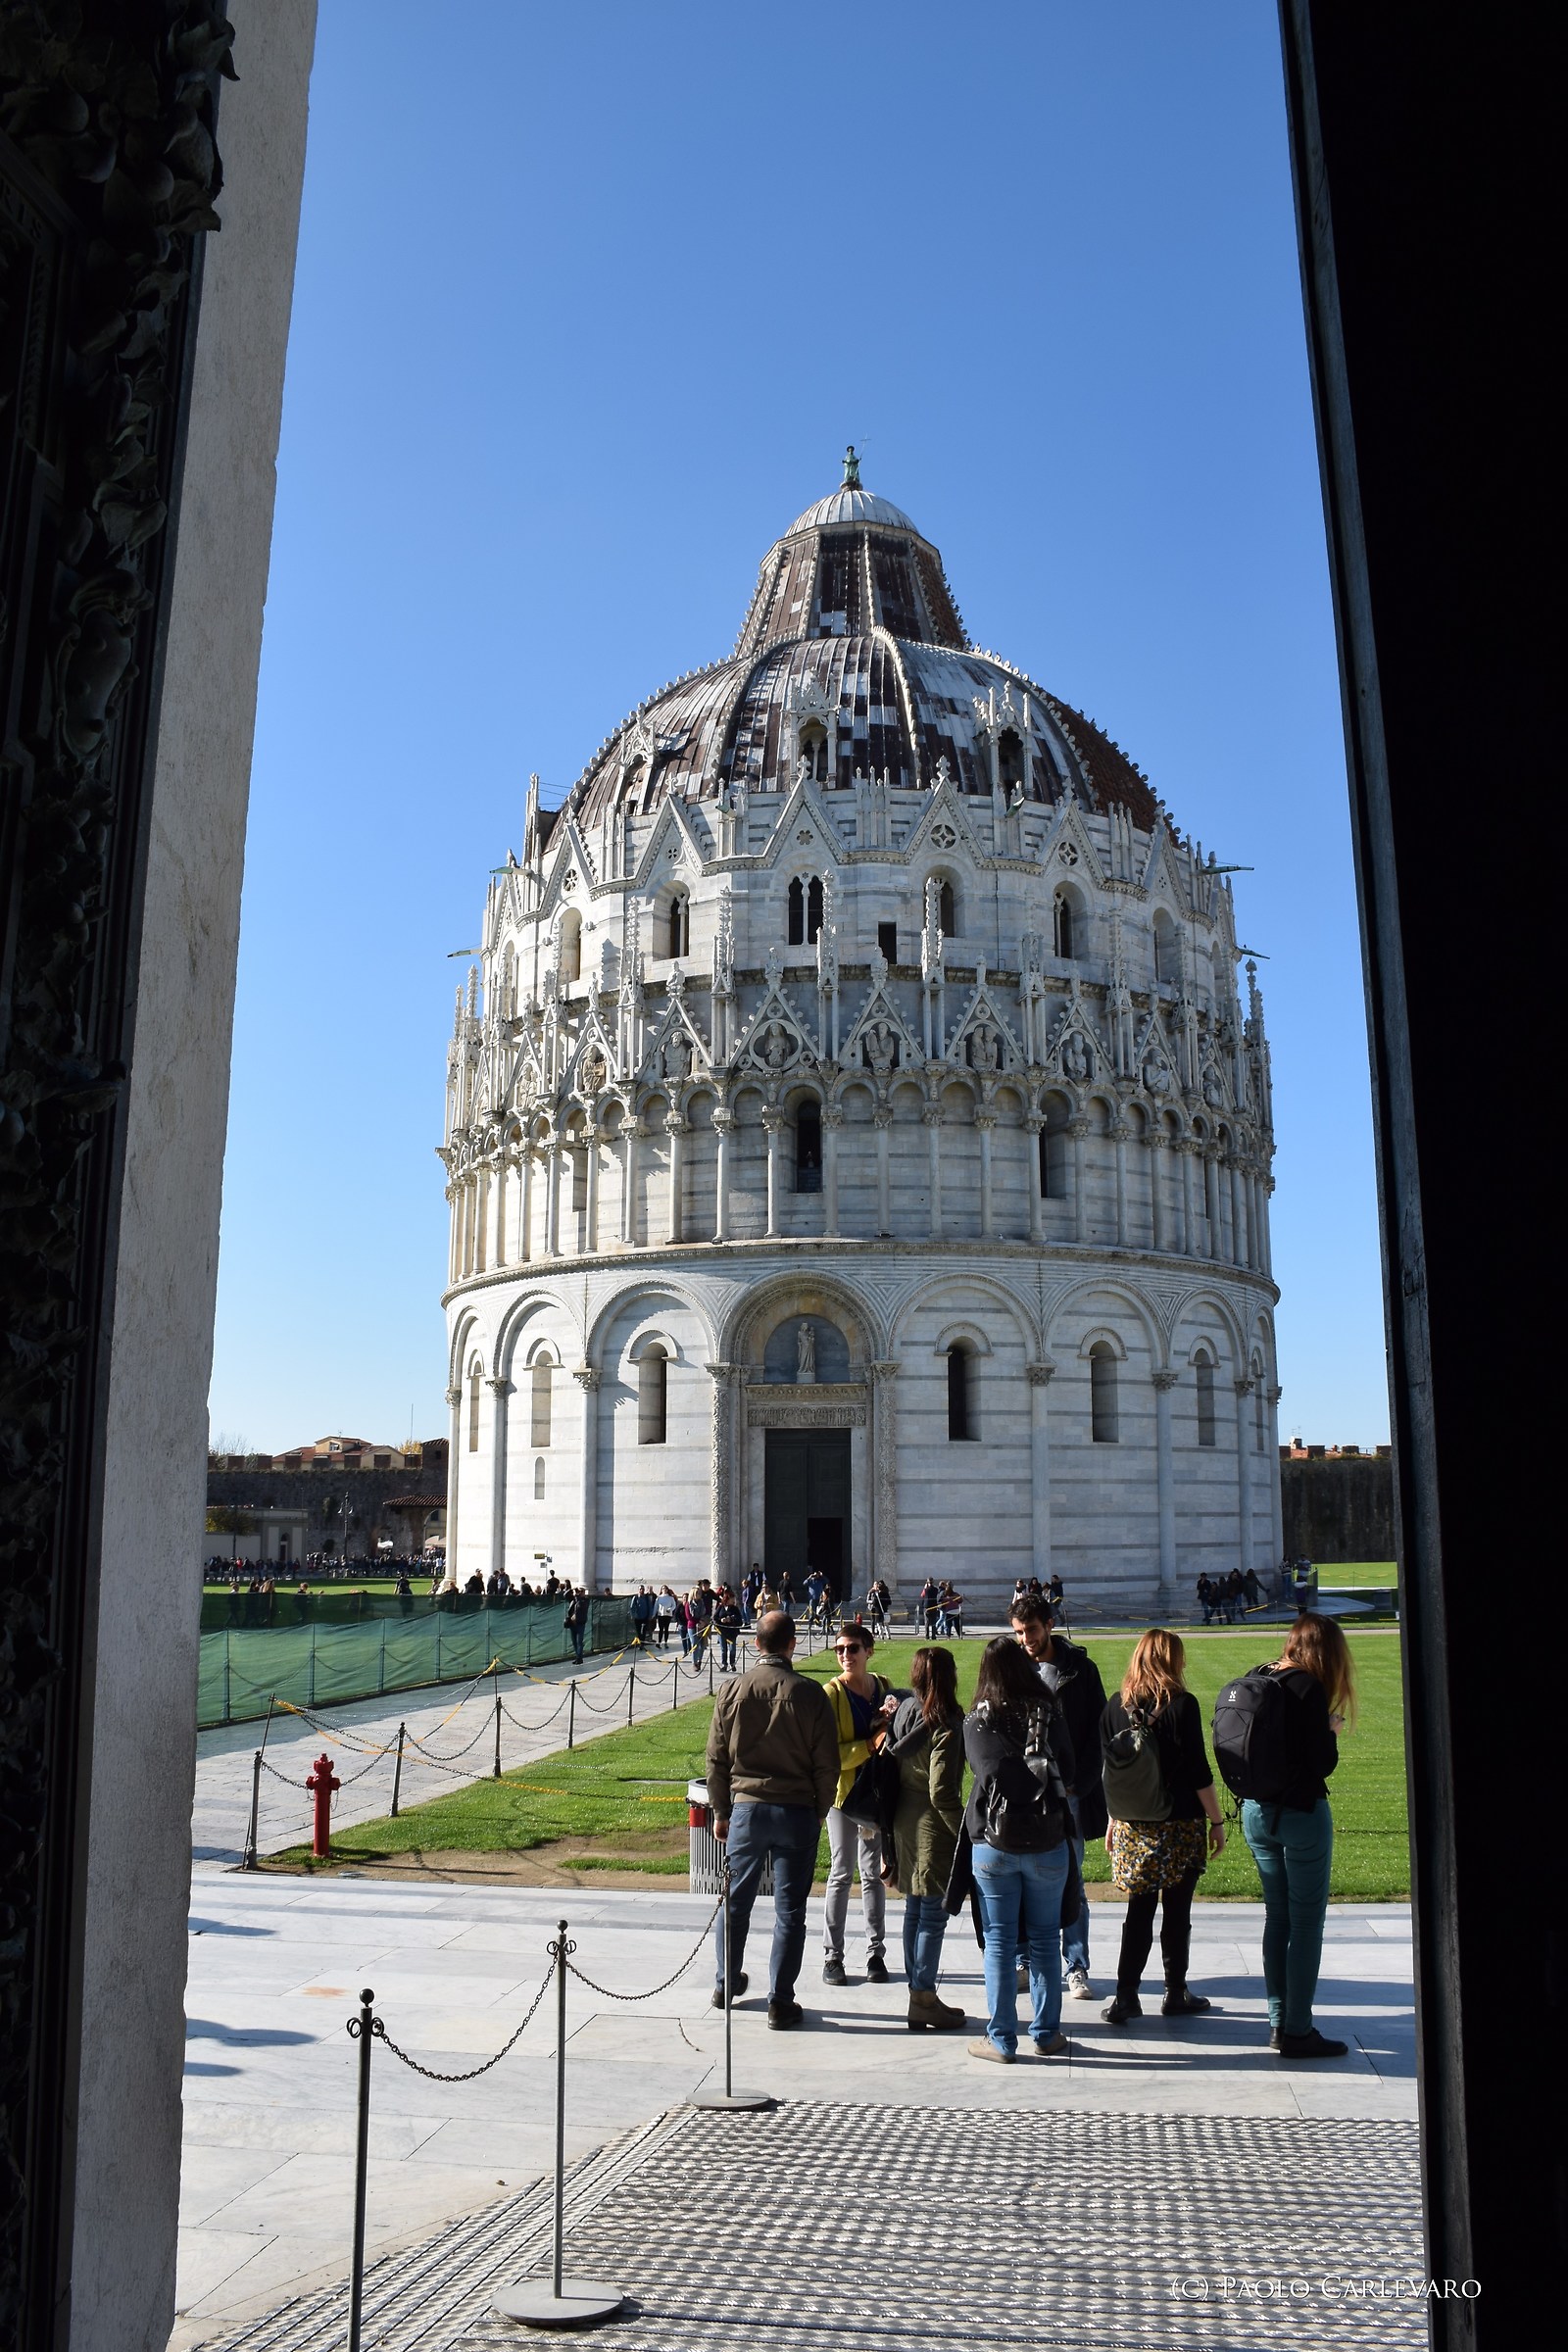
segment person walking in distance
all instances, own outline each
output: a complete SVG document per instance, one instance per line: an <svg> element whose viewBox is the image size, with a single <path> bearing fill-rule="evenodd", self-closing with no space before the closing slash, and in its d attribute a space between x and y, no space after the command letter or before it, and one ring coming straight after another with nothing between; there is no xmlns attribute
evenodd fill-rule
<svg viewBox="0 0 1568 2352"><path fill-rule="evenodd" d="M579 1664L583 1662L584 1642L589 1619L589 1596L580 1586L572 1592L564 1616L564 1629L571 1640L574 1662Z"/></svg>
<svg viewBox="0 0 1568 2352"><path fill-rule="evenodd" d="M907 2023L910 2032L958 2030L964 2023L964 2011L940 2000L936 1988L948 1913L945 1896L962 1820L963 1716L957 1701L956 1661L947 1649L923 1647L915 1651L910 1668L911 1695L901 1703L893 1720L888 1750L899 1765L899 1793L893 1828L893 1877L905 1895L903 1944L908 1992Z"/></svg>
<svg viewBox="0 0 1568 2352"><path fill-rule="evenodd" d="M768 2025L777 2030L798 2028L805 2016L795 1994L807 1935L807 1910L821 1827L834 1800L839 1779L839 1746L833 1709L820 1686L793 1669L796 1628L787 1612L765 1612L755 1629L760 1663L725 1686L715 1701L707 1751L707 1784L715 1838L726 1844L730 1876L730 1960L733 1993L745 1990L747 1979L741 1967L749 1925L764 1864L771 1857L774 1883L774 1924L769 1972ZM724 1922L715 1920L715 2008L724 2004Z"/></svg>
<svg viewBox="0 0 1568 2352"><path fill-rule="evenodd" d="M1338 1736L1355 1717L1354 1670L1345 1635L1334 1619L1308 1610L1292 1624L1274 1672L1283 1704L1283 1766L1278 1795L1243 1800L1242 1831L1258 1868L1265 1905L1262 1958L1271 2024L1270 2047L1293 2060L1345 2056L1348 2044L1323 2035L1312 2021L1332 1866L1333 1824L1326 1785L1339 1760Z"/></svg>
<svg viewBox="0 0 1568 2352"><path fill-rule="evenodd" d="M1075 1760L1075 1778L1068 1784L1072 1844L1081 1886L1086 1840L1104 1836L1107 1817L1098 1764L1105 1693L1100 1670L1088 1652L1056 1632L1050 1602L1026 1598L1012 1604L1011 1629L1064 1718ZM1090 1908L1086 1890L1077 1918L1061 1922L1063 1983L1072 1998L1091 1999L1090 1959ZM1020 1991L1026 1989L1026 1959L1019 1953Z"/></svg>
<svg viewBox="0 0 1568 2352"><path fill-rule="evenodd" d="M831 1861L825 1895L823 1981L833 1985L847 1984L844 1956L851 1880L858 1868L867 1947L866 1976L873 1983L890 1982L885 1960L885 1896L881 1833L874 1825L856 1822L841 1810L858 1770L871 1753L873 1734L884 1733L900 1702L887 1680L872 1673L869 1664L875 1638L868 1628L858 1622L841 1627L834 1645L841 1671L824 1686L835 1721L839 1762L833 1805L827 1817Z"/></svg>
<svg viewBox="0 0 1568 2352"><path fill-rule="evenodd" d="M735 1671L737 1660L737 1645L743 1627L743 1610L735 1593L729 1587L721 1587L712 1611L712 1627L718 1638L720 1648L720 1672L729 1673Z"/></svg>
<svg viewBox="0 0 1568 2352"><path fill-rule="evenodd" d="M1114 1885L1128 1897L1113 1996L1102 2013L1114 2026L1141 2015L1140 1981L1151 1948L1156 1907L1161 1911L1160 1944L1165 1986L1162 2015L1185 2016L1207 2011L1210 2001L1188 1990L1192 1904L1200 1874L1225 1846L1225 1830L1204 1744L1200 1710L1184 1684L1185 1646L1178 1636L1156 1627L1139 1639L1118 1692L1103 1710L1100 1743L1110 1819L1106 1838Z"/></svg>

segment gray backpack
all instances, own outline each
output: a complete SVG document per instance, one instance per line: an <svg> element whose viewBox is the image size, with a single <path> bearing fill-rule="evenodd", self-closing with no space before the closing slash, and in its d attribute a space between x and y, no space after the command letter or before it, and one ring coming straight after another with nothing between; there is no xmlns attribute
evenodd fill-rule
<svg viewBox="0 0 1568 2352"><path fill-rule="evenodd" d="M1113 1820L1142 1823L1167 1820L1171 1807L1151 1710L1130 1707L1123 1727L1103 1743L1102 1783L1108 1813Z"/></svg>

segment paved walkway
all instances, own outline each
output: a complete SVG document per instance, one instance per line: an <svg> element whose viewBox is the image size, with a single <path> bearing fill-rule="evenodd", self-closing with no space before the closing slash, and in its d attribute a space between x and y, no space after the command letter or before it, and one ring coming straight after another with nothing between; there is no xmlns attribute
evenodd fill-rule
<svg viewBox="0 0 1568 2352"><path fill-rule="evenodd" d="M1068 2056L1005 2069L969 2060L961 2036L908 2036L901 1984L826 1991L815 1978L818 1897L803 1984L811 2026L789 2038L770 2034L755 1994L734 2016L736 2082L782 2097L772 2118L691 2118L680 2102L722 2076L722 2019L710 2008L708 1953L653 2000L611 1998L660 1984L695 1949L709 1905L691 1894L417 1886L342 1875L323 1881L236 1875L202 1865L193 1884L177 2352L243 2328L255 2350L339 2345L351 2217L355 2050L343 2025L367 1984L392 2037L429 2066L472 2067L507 2041L542 1982L560 1905L569 1903L576 1963L604 1991L570 1983L567 2154L584 2167L576 2195L594 2263L610 2262L669 2325L600 2340L729 2348L771 2325L805 2341L834 2319L821 2296L872 2298L881 2316L850 2330L864 2352L910 2341L911 2313L890 2319L879 2283L848 2277L841 2256L850 2219L874 2251L889 2231L947 2277L947 2300L919 2313L919 2341L1119 2344L1107 2313L1140 2229L1151 2239L1130 2270L1151 2307L1127 2315L1127 2341L1164 2345L1403 2344L1382 2306L1381 2332L1312 2305L1317 2333L1173 2297L1166 2271L1216 2276L1250 2266L1405 2267L1414 2262L1414 2035L1407 1906L1335 1906L1330 1915L1318 2014L1353 2040L1348 2060L1318 2069L1286 2065L1266 2051L1257 1905L1198 1906L1192 1978L1217 2000L1210 2017L1107 2028L1095 2005L1067 2003ZM553 2126L554 1998L547 1997L512 2056L470 2083L436 2084L375 2046L368 2227L388 2347L488 2341L483 2279L516 2276L538 2253ZM981 2269L1058 2240L1070 2248L1074 2324L1057 2328L1035 2276L1008 2325L969 2327L967 2297ZM961 1920L950 1931L943 1991L975 2013L981 2002L977 1948ZM777 2223L778 2264L750 2262L724 2216ZM1095 1979L1103 1993L1120 1906L1095 1906ZM867 2214L872 2154L893 2204L884 2223ZM770 1905L759 1904L751 1960L764 1966Z"/></svg>

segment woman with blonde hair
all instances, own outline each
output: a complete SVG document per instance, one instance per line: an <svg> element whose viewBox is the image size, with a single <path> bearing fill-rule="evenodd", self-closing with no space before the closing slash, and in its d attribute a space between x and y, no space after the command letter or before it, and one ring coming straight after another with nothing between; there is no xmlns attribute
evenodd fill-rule
<svg viewBox="0 0 1568 2352"><path fill-rule="evenodd" d="M1325 1783L1338 1764L1338 1733L1356 1717L1353 1665L1344 1633L1333 1618L1306 1611L1292 1624L1273 1673L1285 1697L1282 1785L1278 1796L1244 1800L1241 1827L1258 1869L1266 1907L1262 1956L1271 2026L1270 2047L1289 2059L1343 2057L1348 2044L1321 2034L1312 2018L1332 1867L1333 1822Z"/></svg>
<svg viewBox="0 0 1568 2352"><path fill-rule="evenodd" d="M1209 1855L1221 1852L1226 1837L1205 1747L1200 1707L1184 1684L1185 1648L1179 1636L1155 1627L1138 1642L1118 1692L1106 1705L1101 1727L1104 1791L1110 1818L1106 1839L1114 1884L1128 1898L1113 1996L1101 2014L1114 2026L1141 2015L1140 1983L1152 1941L1156 1906L1161 1910L1160 1940L1165 1988L1161 2014L1179 2017L1207 2011L1211 2002L1187 1988L1192 1900Z"/></svg>

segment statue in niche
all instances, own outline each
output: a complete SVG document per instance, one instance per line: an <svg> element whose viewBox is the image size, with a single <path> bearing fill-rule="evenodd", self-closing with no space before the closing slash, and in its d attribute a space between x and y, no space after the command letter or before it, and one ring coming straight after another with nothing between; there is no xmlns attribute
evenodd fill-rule
<svg viewBox="0 0 1568 2352"><path fill-rule="evenodd" d="M801 1384L813 1384L816 1378L814 1330L809 1320L802 1319L797 1328L797 1382Z"/></svg>
<svg viewBox="0 0 1568 2352"><path fill-rule="evenodd" d="M1061 1058L1063 1070L1073 1081L1084 1082L1092 1073L1091 1058L1081 1034L1075 1030L1069 1036L1063 1048Z"/></svg>
<svg viewBox="0 0 1568 2352"><path fill-rule="evenodd" d="M604 1089L608 1074L607 1067L603 1054L597 1050L593 1050L585 1056L582 1068L582 1082L584 1091L590 1095L596 1095Z"/></svg>
<svg viewBox="0 0 1568 2352"><path fill-rule="evenodd" d="M1211 1063L1204 1071L1202 1086L1203 1099L1211 1107L1220 1108L1223 1103L1223 1092L1217 1072Z"/></svg>
<svg viewBox="0 0 1568 2352"><path fill-rule="evenodd" d="M895 1066L897 1057L897 1037L890 1024L885 1019L879 1019L870 1026L864 1040L865 1058L870 1068L880 1077L886 1077Z"/></svg>
<svg viewBox="0 0 1568 2352"><path fill-rule="evenodd" d="M691 1047L689 1039L683 1031L677 1030L666 1044L662 1054L663 1073L666 1078L681 1080L689 1077L691 1066Z"/></svg>
<svg viewBox="0 0 1568 2352"><path fill-rule="evenodd" d="M1163 1060L1153 1059L1145 1066L1144 1081L1147 1091L1158 1098L1170 1093L1173 1081L1168 1066Z"/></svg>
<svg viewBox="0 0 1568 2352"><path fill-rule="evenodd" d="M971 1036L971 1067L983 1073L992 1073L998 1070L1000 1063L1000 1044L998 1032L990 1023L981 1022Z"/></svg>
<svg viewBox="0 0 1568 2352"><path fill-rule="evenodd" d="M779 1070L787 1065L794 1054L794 1041L782 1023L774 1022L769 1025L763 1040L763 1056L769 1069Z"/></svg>

